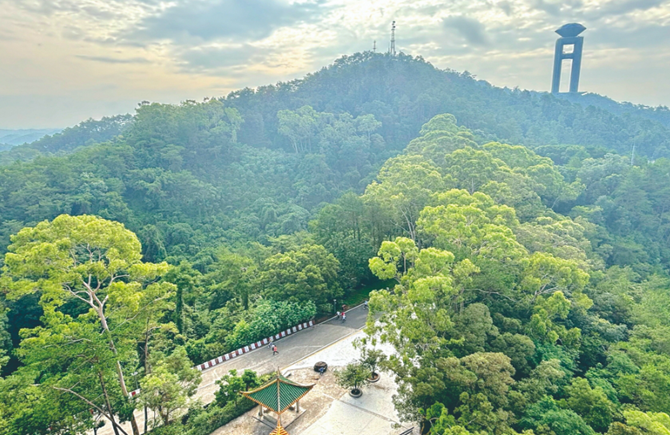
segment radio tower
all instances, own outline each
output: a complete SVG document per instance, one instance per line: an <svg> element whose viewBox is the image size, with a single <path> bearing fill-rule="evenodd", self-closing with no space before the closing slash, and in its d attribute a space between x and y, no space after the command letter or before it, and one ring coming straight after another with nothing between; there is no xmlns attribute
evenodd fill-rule
<svg viewBox="0 0 670 435"><path fill-rule="evenodd" d="M376 53L376 40L374 40L373 45L373 52Z"/></svg>
<svg viewBox="0 0 670 435"><path fill-rule="evenodd" d="M395 41L395 34L396 26L395 21L392 22L391 35L391 39L390 54L393 56L397 55L396 54Z"/></svg>

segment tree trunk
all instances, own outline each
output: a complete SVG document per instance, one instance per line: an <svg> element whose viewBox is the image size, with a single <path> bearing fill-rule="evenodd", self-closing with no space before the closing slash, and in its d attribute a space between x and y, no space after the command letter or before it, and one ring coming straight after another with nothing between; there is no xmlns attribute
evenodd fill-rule
<svg viewBox="0 0 670 435"><path fill-rule="evenodd" d="M97 312L101 321L102 326L106 333L108 337L110 347L116 357L118 355L118 351L116 350L110 329L109 329L105 314L104 314L102 306L98 306ZM116 369L119 381L120 386L123 394L125 398L128 398L129 394L125 381L120 361L117 358L116 363ZM137 423L134 413L130 417L131 426L133 431L133 435L140 435L139 429Z"/></svg>
<svg viewBox="0 0 670 435"><path fill-rule="evenodd" d="M105 400L106 406L107 407L110 419L115 435L119 435L117 424L114 418L114 414L105 385L103 378L102 373L98 372L99 377L101 386Z"/></svg>
<svg viewBox="0 0 670 435"><path fill-rule="evenodd" d="M144 353L145 376L150 374L151 370L149 359L148 343L149 341L149 320L147 320L147 325L145 334ZM143 433L146 434L148 430L148 419L147 406L145 403L144 408L144 428Z"/></svg>

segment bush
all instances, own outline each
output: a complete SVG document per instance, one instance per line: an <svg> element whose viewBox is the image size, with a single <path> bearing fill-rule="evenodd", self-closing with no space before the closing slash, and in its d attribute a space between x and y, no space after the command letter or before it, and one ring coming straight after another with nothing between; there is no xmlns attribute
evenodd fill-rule
<svg viewBox="0 0 670 435"><path fill-rule="evenodd" d="M360 363L352 363L347 365L344 369L340 370L335 373L338 384L345 388L350 388L353 390L359 390L359 386L363 384L366 380L370 378L372 373L367 367Z"/></svg>
<svg viewBox="0 0 670 435"><path fill-rule="evenodd" d="M248 399L244 398L237 401L230 402L222 408L215 406L211 406L207 409L194 410L186 417L187 421L185 424L176 422L166 426L160 426L147 432L152 435L209 435L217 429L224 425L229 423L246 412L252 410L256 404Z"/></svg>
<svg viewBox="0 0 670 435"><path fill-rule="evenodd" d="M160 426L153 429L148 432L151 435L181 435L186 432L186 428L180 423L173 423L167 426Z"/></svg>
<svg viewBox="0 0 670 435"><path fill-rule="evenodd" d="M200 406L190 409L180 422L174 422L169 425L155 428L148 433L152 435L208 435L217 429L254 408L257 404L239 394L234 400L219 400L221 391L217 393L217 400L211 403L206 409ZM258 377L254 371L246 370L239 378L234 372L227 376L228 384L220 386L223 391L232 383L232 388L241 383L244 387L264 384L272 378L271 374ZM224 406L217 406L217 401L225 402Z"/></svg>
<svg viewBox="0 0 670 435"><path fill-rule="evenodd" d="M299 303L281 302L266 300L262 300L252 311L249 322L242 320L238 322L234 329L226 338L226 344L229 350L234 350L250 344L272 335L274 335L295 325L307 321L316 315L316 305L311 301Z"/></svg>
<svg viewBox="0 0 670 435"><path fill-rule="evenodd" d="M232 401L236 401L240 400L240 392L254 389L260 386L262 380L258 378L256 372L248 369L243 372L241 376L237 376L237 370L230 370L229 374L222 376L222 378L216 382L220 389L215 393L215 403L217 407L224 407Z"/></svg>
<svg viewBox="0 0 670 435"><path fill-rule="evenodd" d="M199 413L191 419L184 428L188 430L181 432L187 435L208 435L217 429L254 408L256 404L248 399L244 398L237 401L232 401L228 403L222 408L214 406L207 410Z"/></svg>

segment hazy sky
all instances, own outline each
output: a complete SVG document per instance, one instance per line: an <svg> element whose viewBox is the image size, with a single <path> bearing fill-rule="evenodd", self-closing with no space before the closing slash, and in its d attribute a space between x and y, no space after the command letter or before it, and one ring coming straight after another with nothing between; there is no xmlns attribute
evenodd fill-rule
<svg viewBox="0 0 670 435"><path fill-rule="evenodd" d="M397 48L405 53L423 56L437 67L468 71L499 86L549 90L555 29L567 22L579 22L587 26L580 90L601 93L616 99L651 105L670 105L670 0L297 0L0 0L0 128L64 127L88 118L131 112L139 101L175 102L221 95L244 86L253 87L301 76L329 64L338 56L371 49L375 39L379 50L387 50L391 20L397 20Z"/></svg>

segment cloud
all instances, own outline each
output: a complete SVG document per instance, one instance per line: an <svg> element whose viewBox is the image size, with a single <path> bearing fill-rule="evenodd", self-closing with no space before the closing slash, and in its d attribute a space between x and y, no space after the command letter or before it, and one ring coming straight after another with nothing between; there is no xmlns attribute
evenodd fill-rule
<svg viewBox="0 0 670 435"><path fill-rule="evenodd" d="M645 11L668 3L668 0L612 0L598 5L598 7L591 10L586 10L586 16L591 19L597 19L606 18L619 15L624 15L637 10Z"/></svg>
<svg viewBox="0 0 670 435"><path fill-rule="evenodd" d="M511 16L513 11L513 7L511 2L510 2L506 0L499 2L496 6L500 8L507 16Z"/></svg>
<svg viewBox="0 0 670 435"><path fill-rule="evenodd" d="M233 67L241 68L250 63L262 61L267 53L267 50L254 47L247 44L224 47L199 47L189 48L178 53L178 58L183 61L182 70L193 72L221 72L229 69Z"/></svg>
<svg viewBox="0 0 670 435"><path fill-rule="evenodd" d="M300 77L327 64L342 55L371 49L375 39L378 52L387 51L391 21L397 20L397 50L424 57L438 67L467 70L497 85L545 90L549 87L556 29L567 22L580 22L586 26L582 88L645 104L670 104L670 82L663 79L670 67L670 47L667 43L670 30L670 0L349 0L0 0L0 50L3 62L17 67L0 71L0 94L23 95L26 103L11 105L4 96L0 102L0 121L11 127L37 125L34 110L40 95L75 95L83 101L79 109L74 102L64 110L41 112L39 125L66 125L90 116L81 114L94 109L87 102L107 101L112 106L115 101L177 101L207 95L218 95L236 89ZM113 91L94 88L100 82L118 85ZM638 75L644 78L636 88L628 78ZM128 74L129 65L135 71L142 67L142 74Z"/></svg>
<svg viewBox="0 0 670 435"><path fill-rule="evenodd" d="M592 30L591 35L585 32L584 34L586 44L591 42L598 47L645 49L657 50L659 41L667 41L670 34L670 26L654 25L652 24L640 26L633 25L629 23L623 23L629 26L610 26L606 25Z"/></svg>
<svg viewBox="0 0 670 435"><path fill-rule="evenodd" d="M222 0L206 1L201 0L188 2L184 1L156 15L150 16L141 21L135 31L131 34L130 39L147 41L168 40L179 42L194 38L202 41L223 40L238 40L250 41L263 39L271 35L277 28L294 25L303 21L314 20L324 11L323 0L313 3L295 3L289 4L280 0Z"/></svg>
<svg viewBox="0 0 670 435"><path fill-rule="evenodd" d="M537 9L541 10L552 16L556 17L561 14L561 7L562 3L553 1L541 0L533 0L533 6Z"/></svg>
<svg viewBox="0 0 670 435"><path fill-rule="evenodd" d="M445 29L456 33L464 39L469 45L478 46L484 46L489 43L484 25L475 19L463 16L451 16L444 19L442 23Z"/></svg>
<svg viewBox="0 0 670 435"><path fill-rule="evenodd" d="M148 59L135 57L136 58L128 58L124 59L99 56L76 55L77 58L84 60L104 63L113 64L146 64L151 62Z"/></svg>
<svg viewBox="0 0 670 435"><path fill-rule="evenodd" d="M14 0L12 1L23 9L44 16L51 16L58 13L69 13L67 14L82 13L87 14L95 19L106 20L119 17L119 14L115 14L108 8L101 4L93 2L83 5L81 1L73 0L34 0L30 1Z"/></svg>

